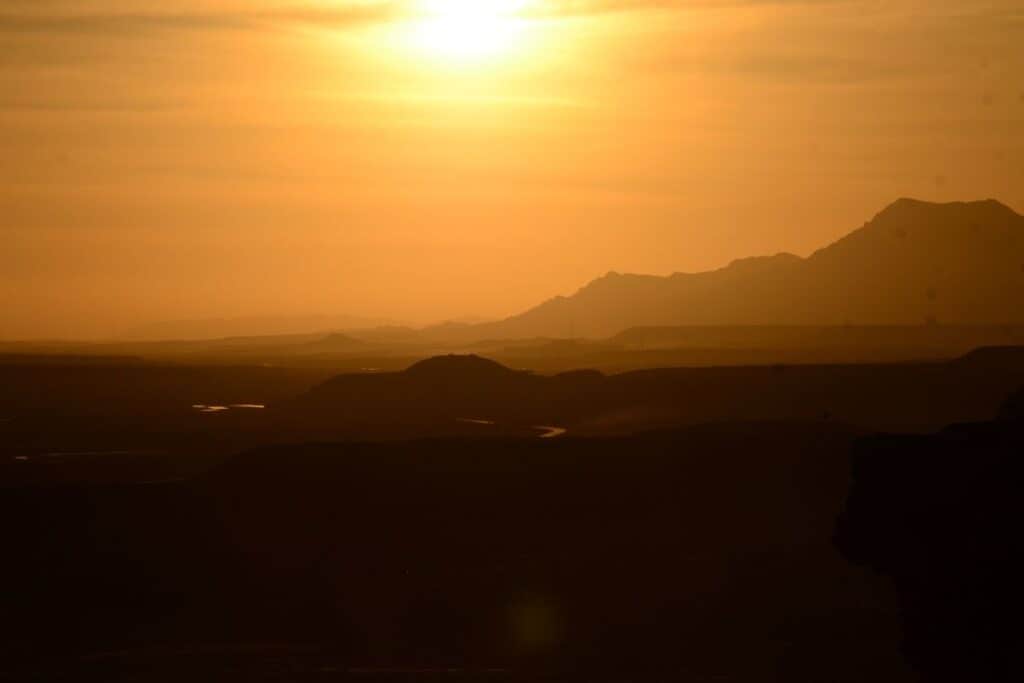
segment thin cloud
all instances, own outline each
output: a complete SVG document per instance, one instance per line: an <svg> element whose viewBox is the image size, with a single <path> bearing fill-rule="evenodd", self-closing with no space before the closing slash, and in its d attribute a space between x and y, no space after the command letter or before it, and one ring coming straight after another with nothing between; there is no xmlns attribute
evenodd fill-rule
<svg viewBox="0 0 1024 683"><path fill-rule="evenodd" d="M234 9L217 12L187 9L171 12L71 11L63 4L52 9L34 3L31 10L0 12L0 34L19 35L46 34L128 34L158 31L193 30L261 30L289 24L304 24L340 30L411 18L420 13L414 0L381 0L377 2L350 2L331 5L316 4ZM518 13L525 18L552 19L640 12L720 10L779 6L800 7L857 6L866 4L864 0L533 0ZM959 3L944 5L918 3L914 0L893 3L890 8L916 7L930 16L947 15L963 18L978 17L1016 23L1022 20L1022 10L1012 0L996 0L974 7L965 7ZM32 4L18 0L13 5L26 8Z"/></svg>
<svg viewBox="0 0 1024 683"><path fill-rule="evenodd" d="M531 15L555 17L665 10L688 11L778 5L819 5L849 3L857 0L547 0L536 3L524 12Z"/></svg>
<svg viewBox="0 0 1024 683"><path fill-rule="evenodd" d="M73 12L36 6L33 11L0 13L0 32L19 34L44 33L116 34L166 30L229 30L256 29L291 23L311 24L325 27L346 28L410 18L417 15L416 4L410 0L383 0L379 2L345 3L327 7L322 4L281 8L240 9L228 11L126 12L116 11ZM849 2L853 0L538 0L519 12L525 17L550 18L657 10L689 10L743 6L816 4Z"/></svg>
<svg viewBox="0 0 1024 683"><path fill-rule="evenodd" d="M0 111L57 112L134 113L165 112L186 107L185 100L168 98L106 97L95 95L83 97L71 97L55 95L44 95L40 97L11 95L0 98Z"/></svg>
<svg viewBox="0 0 1024 683"><path fill-rule="evenodd" d="M139 13L109 12L85 13L12 13L0 14L0 32L15 34L38 34L65 33L88 34L125 34L163 30L231 30L254 29L289 23L304 23L343 28L385 22L408 16L408 4L396 2L379 2L341 5L329 8L314 6L280 9L216 12Z"/></svg>

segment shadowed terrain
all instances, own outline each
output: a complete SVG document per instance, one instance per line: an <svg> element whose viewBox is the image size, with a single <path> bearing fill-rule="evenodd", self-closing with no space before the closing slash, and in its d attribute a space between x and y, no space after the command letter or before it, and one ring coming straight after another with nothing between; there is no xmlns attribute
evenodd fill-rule
<svg viewBox="0 0 1024 683"><path fill-rule="evenodd" d="M914 681L899 645L918 669L968 672L982 655L998 674L1011 653L1010 631L999 631L978 651L962 623L994 625L1015 604L999 592L1016 576L994 519L1010 519L1020 434L1017 408L1024 372L1020 348L986 348L946 363L660 370L607 376L592 370L542 377L475 356L436 356L397 373L292 378L291 392L258 410L127 409L157 381L168 391L259 392L267 376L229 373L206 385L181 368L129 366L113 413L87 405L61 408L62 419L31 415L33 402L1 426L6 441L29 438L0 464L0 510L9 557L0 580L19 589L5 594L4 671L16 677L73 675L77 680L169 680L199 676L220 680L374 676L491 676L504 679L616 677L657 680ZM886 423L927 431L933 425L998 416L1003 421L948 429L936 436L867 437ZM47 444L67 438L102 444L116 438L154 449L53 452ZM88 363L34 375L67 388L98 369ZM964 602L944 579L986 588ZM554 424L568 432L550 439L536 438ZM41 431L48 419L61 427L56 438ZM934 566L946 548L960 559ZM852 452L855 486L847 504Z"/></svg>
<svg viewBox="0 0 1024 683"><path fill-rule="evenodd" d="M1024 383L1024 351L1019 347L983 348L951 361L894 364L759 366L651 369L608 375L590 369L545 375L512 369L478 356L442 356L418 362L401 371L332 374L324 369L180 366L155 363L35 363L0 366L0 453L7 453L8 477L30 477L54 454L100 452L207 453L215 457L258 445L345 439L403 439L433 436L538 436L555 427L572 435L611 435L713 422L783 420L834 422L865 430L933 431L951 423L982 420L994 414L1008 394ZM30 462L10 460L24 455Z"/></svg>
<svg viewBox="0 0 1024 683"><path fill-rule="evenodd" d="M348 444L278 447L247 452L178 484L18 489L3 496L6 544L17 561L4 563L2 580L21 587L6 603L5 662L32 664L32 647L65 653L62 665L99 676L154 667L186 645L245 643L289 644L301 653L257 649L248 659L281 656L299 671L328 662L334 667L501 669L524 675L671 677L690 681L723 675L727 680L850 680L901 675L894 617L887 592L841 560L831 544L832 527L845 495L850 431L826 424L734 424L613 439L440 440L395 444ZM225 668L248 658L227 649L212 658ZM210 666L197 653L176 666ZM78 663L82 654L116 653Z"/></svg>
<svg viewBox="0 0 1024 683"><path fill-rule="evenodd" d="M906 631L902 647L911 663L930 681L1019 681L1023 675L1021 630L1016 626L1024 605L1021 576L1024 554L1019 529L1024 512L1020 491L1024 483L1024 412L1020 411L1023 388L1006 401L997 421L952 426L934 435L879 436L858 440L853 453L853 488L837 529L837 543L847 558L893 580L898 593Z"/></svg>
<svg viewBox="0 0 1024 683"><path fill-rule="evenodd" d="M993 414L1008 394L1024 382L1024 347L980 349L954 361L882 365L776 366L644 370L614 375L582 370L544 377L510 369L476 356L434 358L397 373L343 375L327 381L294 400L281 405L281 412L312 425L358 428L395 435L407 430L432 430L461 418L483 419L503 426L558 425L581 434L626 433L643 429L718 421L786 419L834 421L867 429L931 430L953 422L983 419Z"/></svg>

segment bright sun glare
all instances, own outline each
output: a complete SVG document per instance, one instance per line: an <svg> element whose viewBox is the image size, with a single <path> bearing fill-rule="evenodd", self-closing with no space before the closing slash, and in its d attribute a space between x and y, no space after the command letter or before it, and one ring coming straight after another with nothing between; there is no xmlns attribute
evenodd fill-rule
<svg viewBox="0 0 1024 683"><path fill-rule="evenodd" d="M522 30L524 21L519 14L527 4L529 0L420 0L421 16L413 29L413 40L418 48L430 54L460 61L475 61L496 56L505 53L514 46Z"/></svg>

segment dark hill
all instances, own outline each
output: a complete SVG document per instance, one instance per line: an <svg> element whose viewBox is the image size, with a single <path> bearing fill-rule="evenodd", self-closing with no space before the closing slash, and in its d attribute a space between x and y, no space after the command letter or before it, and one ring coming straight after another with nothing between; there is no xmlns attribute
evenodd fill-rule
<svg viewBox="0 0 1024 683"><path fill-rule="evenodd" d="M284 409L288 412L296 412L314 421L358 425L375 425L398 434L412 426L417 433L429 426L449 426L460 420L478 420L499 422L503 425L547 424L551 418L568 414L584 389L593 383L592 374L574 373L561 377L548 377L511 369L493 361L473 355L447 355L421 361L400 372L340 375L318 386Z"/></svg>
<svg viewBox="0 0 1024 683"><path fill-rule="evenodd" d="M853 450L853 487L837 528L838 546L851 561L864 565L893 581L899 595L904 628L903 651L925 681L1018 681L1024 679L1018 628L1005 626L1018 623L1024 603L1021 581L1024 553L1019 527L1024 508L1019 492L1024 480L1024 425L1008 421L959 425L931 435L880 435L858 441ZM1006 414L1020 408L1020 392L1003 410Z"/></svg>
<svg viewBox="0 0 1024 683"><path fill-rule="evenodd" d="M1000 418L1012 420L1024 420L1024 386L1011 395L1003 404L1000 411Z"/></svg>
<svg viewBox="0 0 1024 683"><path fill-rule="evenodd" d="M1024 383L1024 351L1018 348L984 348L954 361L895 364L768 366L652 369L609 375L586 370L547 376L514 370L478 356L444 356L423 361L401 372L340 375L320 385L293 402L279 407L282 416L339 430L339 434L406 436L448 433L459 420L490 421L501 427L547 425L567 428L572 435L601 435L732 420L815 420L834 421L875 430L933 430L954 422L992 419L1007 396Z"/></svg>
<svg viewBox="0 0 1024 683"><path fill-rule="evenodd" d="M446 382L463 380L476 381L483 379L501 381L525 374L510 369L492 360L475 355L459 355L452 354L425 359L416 363L403 372L406 376L420 378L436 378Z"/></svg>
<svg viewBox="0 0 1024 683"><path fill-rule="evenodd" d="M665 277L610 273L588 284L570 297L557 297L505 321L452 330L463 338L500 338L577 335L605 337L635 326L720 325L913 325L931 322L954 324L999 324L1024 322L1024 234L1024 218L995 200L940 205L903 198L889 206L861 228L805 259L789 254L738 260L719 270L692 274L678 273Z"/></svg>

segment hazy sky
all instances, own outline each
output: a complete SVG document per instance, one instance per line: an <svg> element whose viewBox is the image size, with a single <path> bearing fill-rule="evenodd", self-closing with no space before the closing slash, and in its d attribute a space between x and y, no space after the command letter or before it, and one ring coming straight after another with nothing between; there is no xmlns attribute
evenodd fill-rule
<svg viewBox="0 0 1024 683"><path fill-rule="evenodd" d="M501 317L577 287L609 270L663 274L717 267L739 256L788 251L804 255L857 227L897 196L947 200L993 197L1024 211L1024 5L1018 0L548 0L427 0L408 2L319 0L2 0L0 21L0 337L108 334L150 320L267 314L343 313L385 316L419 322L471 314Z"/></svg>

